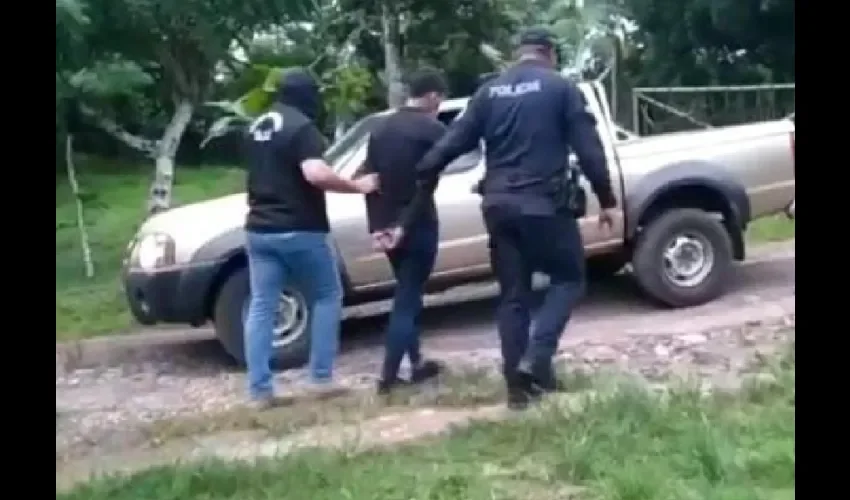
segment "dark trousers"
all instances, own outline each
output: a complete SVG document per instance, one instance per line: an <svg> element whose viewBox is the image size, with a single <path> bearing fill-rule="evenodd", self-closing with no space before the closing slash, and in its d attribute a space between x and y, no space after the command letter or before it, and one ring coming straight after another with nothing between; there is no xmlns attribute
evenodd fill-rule
<svg viewBox="0 0 850 500"><path fill-rule="evenodd" d="M387 253L396 281L392 310L389 317L385 340L385 355L382 373L383 380L393 380L397 377L402 359L406 353L412 366L416 366L421 362L419 318L423 307L424 286L428 279L433 268L437 252L439 234L437 221L428 220L412 225L399 247Z"/></svg>
<svg viewBox="0 0 850 500"><path fill-rule="evenodd" d="M485 208L484 217L490 240L491 264L500 286L500 300L497 313L497 324L501 342L505 376L509 385L516 380L517 369L521 363L529 365L533 375L549 378L554 377L552 361L563 331L576 304L584 292L584 254L578 222L569 215L543 216L522 215L517 207L497 205ZM543 272L549 276L550 284L535 321L534 330L530 333L530 311L532 296L531 282L533 272Z"/></svg>

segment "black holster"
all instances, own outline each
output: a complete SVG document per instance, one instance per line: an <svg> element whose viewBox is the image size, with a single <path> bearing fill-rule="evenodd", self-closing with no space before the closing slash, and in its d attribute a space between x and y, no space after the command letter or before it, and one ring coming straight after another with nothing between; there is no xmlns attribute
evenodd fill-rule
<svg viewBox="0 0 850 500"><path fill-rule="evenodd" d="M568 168L566 174L557 176L552 182L552 191L555 202L556 209L561 213L569 214L577 219L584 217L587 212L587 196L580 184L580 179L578 171L573 168Z"/></svg>
<svg viewBox="0 0 850 500"><path fill-rule="evenodd" d="M530 195L548 198L552 201L555 209L559 213L568 214L576 218L585 217L587 209L587 199L585 191L580 185L578 170L573 168L569 168L548 180L526 176L519 172L491 174L490 179L486 177L474 185L472 192L483 196L487 193L524 193Z"/></svg>

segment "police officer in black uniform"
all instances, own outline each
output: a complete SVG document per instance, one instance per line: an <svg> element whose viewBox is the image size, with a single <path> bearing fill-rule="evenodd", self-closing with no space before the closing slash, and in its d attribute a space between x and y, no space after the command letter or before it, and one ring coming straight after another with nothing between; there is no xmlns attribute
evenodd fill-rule
<svg viewBox="0 0 850 500"><path fill-rule="evenodd" d="M476 147L479 140L484 139L487 171L480 186L484 219L490 239L491 263L500 286L500 302L497 315L510 408L521 409L543 394L560 390L561 386L555 376L552 360L562 333L576 303L584 291L584 252L577 220L583 214L584 195L568 165L568 154L571 147L601 204L600 225L612 226L612 209L616 206L602 144L595 128L595 121L580 90L553 69L557 62L555 38L547 29L531 28L520 36L517 63L483 85L471 99L465 113L419 163L421 196L415 197L410 213L428 198L426 194L434 189L439 173L457 156ZM550 276L550 285L530 336L531 277L533 272L542 272ZM387 238L399 240L410 222L403 215L397 228L387 232Z"/></svg>

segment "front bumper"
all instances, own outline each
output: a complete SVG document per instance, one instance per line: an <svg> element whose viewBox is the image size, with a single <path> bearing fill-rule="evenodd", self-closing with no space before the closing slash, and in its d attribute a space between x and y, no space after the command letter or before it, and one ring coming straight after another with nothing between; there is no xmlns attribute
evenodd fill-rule
<svg viewBox="0 0 850 500"><path fill-rule="evenodd" d="M127 269L124 273L124 287L130 309L136 320L145 325L164 323L189 324L195 326L203 325L207 320L207 298L224 262L208 262L152 271L146 271L139 269Z"/></svg>

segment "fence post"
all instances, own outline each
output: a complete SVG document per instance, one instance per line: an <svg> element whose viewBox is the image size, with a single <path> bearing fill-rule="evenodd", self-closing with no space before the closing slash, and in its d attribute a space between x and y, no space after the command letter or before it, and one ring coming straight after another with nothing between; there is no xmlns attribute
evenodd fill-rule
<svg viewBox="0 0 850 500"><path fill-rule="evenodd" d="M632 124L633 132L638 135L640 135L639 124L639 95L638 91L633 89L632 92L632 112L633 110Z"/></svg>

